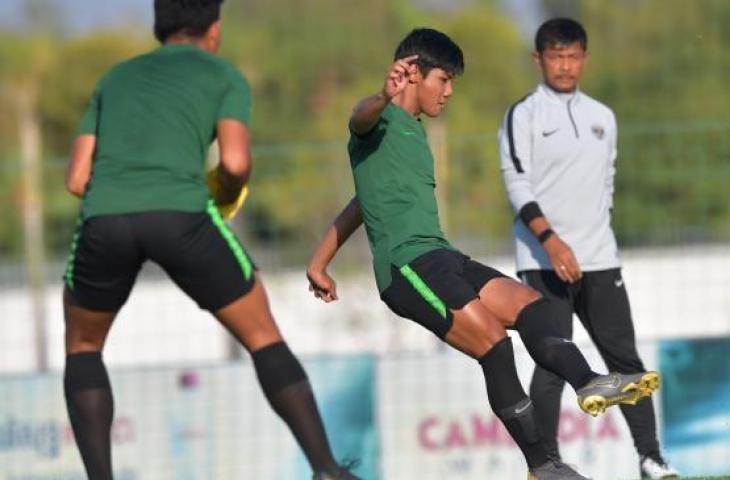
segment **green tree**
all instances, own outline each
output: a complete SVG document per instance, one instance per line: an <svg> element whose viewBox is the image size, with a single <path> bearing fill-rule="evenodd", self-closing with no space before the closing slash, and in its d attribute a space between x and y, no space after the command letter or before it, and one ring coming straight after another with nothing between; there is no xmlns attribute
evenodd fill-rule
<svg viewBox="0 0 730 480"><path fill-rule="evenodd" d="M719 0L688 2L680 0L647 0L640 2L623 2L620 9L608 2L580 1L579 14L588 29L593 57L585 87L616 110L619 126L619 173L617 181L616 220L619 234L624 243L639 244L715 241L728 238L730 231L730 208L724 192L723 179L730 178L730 151L728 111L730 107L730 97L724 93L724 80L730 73L730 62L726 50L730 37L730 3Z"/></svg>
<svg viewBox="0 0 730 480"><path fill-rule="evenodd" d="M45 252L44 243L42 181L42 137L38 101L43 77L51 67L53 61L48 40L41 37L31 41L19 42L14 38L5 38L7 44L17 48L9 52L5 50L0 56L3 74L0 80L0 93L10 106L10 114L15 120L18 150L19 168L10 178L11 189L18 192L17 196L21 227L12 233L21 233L27 276L35 323L35 334L38 369L45 370L48 365L45 345L46 337L45 296Z"/></svg>

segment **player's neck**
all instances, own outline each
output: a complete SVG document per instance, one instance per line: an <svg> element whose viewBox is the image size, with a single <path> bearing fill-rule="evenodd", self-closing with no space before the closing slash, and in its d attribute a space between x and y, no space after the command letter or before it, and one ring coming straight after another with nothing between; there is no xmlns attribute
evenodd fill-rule
<svg viewBox="0 0 730 480"><path fill-rule="evenodd" d="M208 47L208 43L205 38L201 37L192 37L184 35L175 35L168 38L164 45L188 45L195 46L205 51L212 53Z"/></svg>
<svg viewBox="0 0 730 480"><path fill-rule="evenodd" d="M578 86L577 86L571 90L560 90L555 88L546 81L543 81L543 84L547 90L553 94L560 99L565 101L570 99L575 96L575 95L578 90Z"/></svg>

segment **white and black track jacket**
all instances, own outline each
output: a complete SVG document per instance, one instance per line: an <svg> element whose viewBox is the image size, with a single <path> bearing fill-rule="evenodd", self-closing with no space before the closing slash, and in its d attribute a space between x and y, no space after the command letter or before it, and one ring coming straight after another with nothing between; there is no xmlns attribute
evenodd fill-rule
<svg viewBox="0 0 730 480"><path fill-rule="evenodd" d="M509 198L514 209L518 213L528 202L536 202L556 233L572 248L583 271L595 271L621 267L615 236L610 226L617 148L617 134L615 117L611 109L579 91L568 94L557 93L542 83L534 92L516 103L507 112L498 136L502 172ZM547 254L534 234L530 231L518 215L514 224L517 266L518 271L552 268Z"/></svg>

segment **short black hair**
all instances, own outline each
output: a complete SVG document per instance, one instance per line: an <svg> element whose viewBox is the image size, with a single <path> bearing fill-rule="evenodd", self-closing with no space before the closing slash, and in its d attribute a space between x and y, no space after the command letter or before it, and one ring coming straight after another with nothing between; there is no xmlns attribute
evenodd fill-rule
<svg viewBox="0 0 730 480"><path fill-rule="evenodd" d="M443 33L429 28L417 28L412 31L401 41L396 50L394 61L412 55L419 55L415 62L425 78L432 68L440 68L452 75L461 75L464 70L464 64L463 53L459 46Z"/></svg>
<svg viewBox="0 0 730 480"><path fill-rule="evenodd" d="M580 23L570 18L553 18L543 23L538 29L535 38L535 48L537 52L542 53L547 47L561 44L568 45L578 42L585 51L587 48L588 41L586 31Z"/></svg>
<svg viewBox="0 0 730 480"><path fill-rule="evenodd" d="M220 7L224 0L154 0L154 11L155 15L154 28L155 37L163 44L170 36L180 33L193 37L203 36L212 24L220 18Z"/></svg>

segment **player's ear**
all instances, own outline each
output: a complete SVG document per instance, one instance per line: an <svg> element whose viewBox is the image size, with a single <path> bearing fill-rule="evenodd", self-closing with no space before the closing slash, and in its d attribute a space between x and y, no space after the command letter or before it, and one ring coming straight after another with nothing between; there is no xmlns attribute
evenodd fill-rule
<svg viewBox="0 0 730 480"><path fill-rule="evenodd" d="M212 23L208 28L206 32L205 37L206 38L211 50L217 51L220 45L221 41L222 28L221 25L221 20L219 19Z"/></svg>
<svg viewBox="0 0 730 480"><path fill-rule="evenodd" d="M539 67L541 66L541 53L536 50L535 49L532 53L533 62Z"/></svg>

